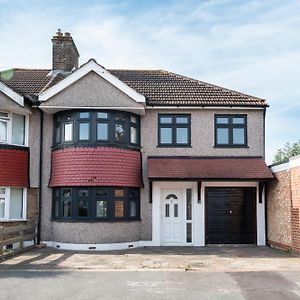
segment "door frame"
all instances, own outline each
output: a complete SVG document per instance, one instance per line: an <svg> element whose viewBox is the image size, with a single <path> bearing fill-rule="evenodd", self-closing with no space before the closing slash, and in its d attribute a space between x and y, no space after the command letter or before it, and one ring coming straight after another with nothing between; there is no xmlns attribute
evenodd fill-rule
<svg viewBox="0 0 300 300"><path fill-rule="evenodd" d="M256 187L256 245L261 246L265 246L266 244L265 219L265 187L262 194L262 201L263 202L259 203L259 182L241 182L243 181L237 182L224 182L218 181L220 182L203 182L201 188L201 198L204 199L204 210L206 210L206 201L207 201L205 192L205 188L210 187L233 187L231 188L238 187ZM206 221L206 217L205 215L205 219Z"/></svg>
<svg viewBox="0 0 300 300"><path fill-rule="evenodd" d="M171 243L170 245L175 246L202 246L201 240L199 243L199 238L201 229L200 218L195 216L201 216L202 209L201 208L201 204L198 203L197 198L197 182L171 181L154 181L152 184L153 191L152 194L152 242L154 246L161 246L162 244L166 246L170 244L162 243L161 233L162 227L161 229L162 195L162 189L184 189L192 188L192 243L186 243L186 221L185 217L186 213L186 194L185 190L182 194L183 196L182 202L183 200L183 220L182 224L183 228L183 239L182 243L178 244Z"/></svg>

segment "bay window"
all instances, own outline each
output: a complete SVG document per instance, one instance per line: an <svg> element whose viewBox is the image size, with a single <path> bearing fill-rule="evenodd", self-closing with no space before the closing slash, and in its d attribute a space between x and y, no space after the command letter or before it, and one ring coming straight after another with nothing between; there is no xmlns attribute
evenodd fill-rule
<svg viewBox="0 0 300 300"><path fill-rule="evenodd" d="M72 111L65 111L57 113L54 118L53 147L59 147L71 145L115 145L122 146L139 147L140 141L139 130L140 132L140 121L139 116L128 112L110 111L99 111L95 110L91 111Z"/></svg>
<svg viewBox="0 0 300 300"><path fill-rule="evenodd" d="M137 188L109 187L70 187L66 188L55 188L53 191L53 207L52 211L53 219L61 220L94 221L105 221L139 219L140 215L140 190Z"/></svg>
<svg viewBox="0 0 300 300"><path fill-rule="evenodd" d="M0 221L12 221L25 220L26 218L26 188L1 187L0 188Z"/></svg>

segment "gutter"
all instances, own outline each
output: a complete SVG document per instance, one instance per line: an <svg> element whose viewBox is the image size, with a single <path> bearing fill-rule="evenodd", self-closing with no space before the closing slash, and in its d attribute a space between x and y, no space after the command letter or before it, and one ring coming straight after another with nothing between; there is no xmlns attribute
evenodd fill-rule
<svg viewBox="0 0 300 300"><path fill-rule="evenodd" d="M39 171L39 190L38 209L38 219L37 238L37 244L40 244L41 240L41 224L42 204L42 187L43 179L42 181L43 159L43 137L44 117L44 113L39 107L38 109L40 112L40 144Z"/></svg>

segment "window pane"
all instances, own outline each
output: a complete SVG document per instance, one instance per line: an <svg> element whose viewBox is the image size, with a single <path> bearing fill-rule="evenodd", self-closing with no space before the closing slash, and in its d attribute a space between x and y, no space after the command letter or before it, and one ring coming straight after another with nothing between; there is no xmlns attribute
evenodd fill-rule
<svg viewBox="0 0 300 300"><path fill-rule="evenodd" d="M88 217L88 200L79 200L78 203L78 217Z"/></svg>
<svg viewBox="0 0 300 300"><path fill-rule="evenodd" d="M131 127L130 130L130 142L136 144L137 142L137 129L135 127Z"/></svg>
<svg viewBox="0 0 300 300"><path fill-rule="evenodd" d="M228 124L229 122L229 118L227 117L217 117L217 124Z"/></svg>
<svg viewBox="0 0 300 300"><path fill-rule="evenodd" d="M103 218L107 217L107 201L99 200L97 201L96 202L96 217L99 218Z"/></svg>
<svg viewBox="0 0 300 300"><path fill-rule="evenodd" d="M115 189L115 197L124 197L124 189Z"/></svg>
<svg viewBox="0 0 300 300"><path fill-rule="evenodd" d="M125 116L124 114L120 113L116 113L115 120L116 118L116 122L117 121L125 122L126 121Z"/></svg>
<svg viewBox="0 0 300 300"><path fill-rule="evenodd" d="M159 120L160 120L160 124L171 124L172 122L172 117L170 116L163 117L161 116Z"/></svg>
<svg viewBox="0 0 300 300"><path fill-rule="evenodd" d="M169 217L169 204L166 204L165 209L165 217Z"/></svg>
<svg viewBox="0 0 300 300"><path fill-rule="evenodd" d="M174 204L174 217L178 217L178 204Z"/></svg>
<svg viewBox="0 0 300 300"><path fill-rule="evenodd" d="M176 128L176 143L179 144L188 144L188 128Z"/></svg>
<svg viewBox="0 0 300 300"><path fill-rule="evenodd" d="M12 142L13 144L24 145L25 141L25 116L17 114L13 114L12 127Z"/></svg>
<svg viewBox="0 0 300 300"><path fill-rule="evenodd" d="M120 142L125 140L125 125L123 124L116 124L115 127L115 137L117 141L121 141Z"/></svg>
<svg viewBox="0 0 300 300"><path fill-rule="evenodd" d="M179 124L188 124L188 117L176 117L176 123Z"/></svg>
<svg viewBox="0 0 300 300"><path fill-rule="evenodd" d="M245 120L244 117L234 117L233 120L233 124L244 124Z"/></svg>
<svg viewBox="0 0 300 300"><path fill-rule="evenodd" d="M132 200L130 200L129 205L130 205L129 209L130 217L137 217L137 205L136 201Z"/></svg>
<svg viewBox="0 0 300 300"><path fill-rule="evenodd" d="M70 198L71 196L71 189L64 189L63 192L63 197L66 198Z"/></svg>
<svg viewBox="0 0 300 300"><path fill-rule="evenodd" d="M6 189L4 188L0 188L0 194L2 194L2 195L6 193Z"/></svg>
<svg viewBox="0 0 300 300"><path fill-rule="evenodd" d="M7 122L3 121L0 121L0 142L7 142Z"/></svg>
<svg viewBox="0 0 300 300"><path fill-rule="evenodd" d="M130 122L133 123L137 123L137 118L134 116L130 116Z"/></svg>
<svg viewBox="0 0 300 300"><path fill-rule="evenodd" d="M192 220L192 189L187 189L186 192L186 219L188 220Z"/></svg>
<svg viewBox="0 0 300 300"><path fill-rule="evenodd" d="M172 128L160 128L160 143L163 144L171 144L172 142Z"/></svg>
<svg viewBox="0 0 300 300"><path fill-rule="evenodd" d="M80 113L79 114L79 118L81 119L85 118L89 118L90 117L90 113L88 112L82 112Z"/></svg>
<svg viewBox="0 0 300 300"><path fill-rule="evenodd" d="M101 197L106 197L107 195L107 189L105 188L97 188L96 191L96 196Z"/></svg>
<svg viewBox="0 0 300 300"><path fill-rule="evenodd" d="M98 123L97 126L97 140L108 140L108 124L106 123Z"/></svg>
<svg viewBox="0 0 300 300"><path fill-rule="evenodd" d="M229 142L229 129L227 128L217 128L217 144L228 144Z"/></svg>
<svg viewBox="0 0 300 300"><path fill-rule="evenodd" d="M90 124L88 123L80 123L79 126L79 140L89 140Z"/></svg>
<svg viewBox="0 0 300 300"><path fill-rule="evenodd" d="M186 241L187 243L191 243L192 241L192 223L187 223L186 226Z"/></svg>
<svg viewBox="0 0 300 300"><path fill-rule="evenodd" d="M59 200L55 200L54 205L55 206L54 209L54 217L57 218L59 217L59 202L60 204Z"/></svg>
<svg viewBox="0 0 300 300"><path fill-rule="evenodd" d="M115 217L124 217L124 202L122 200L119 200L115 201Z"/></svg>
<svg viewBox="0 0 300 300"><path fill-rule="evenodd" d="M57 125L55 131L55 142L58 143L60 142L60 127L61 126Z"/></svg>
<svg viewBox="0 0 300 300"><path fill-rule="evenodd" d="M98 113L97 114L97 118L106 119L108 118L108 114L104 112L100 112Z"/></svg>
<svg viewBox="0 0 300 300"><path fill-rule="evenodd" d="M233 144L245 144L245 129L243 128L233 128Z"/></svg>
<svg viewBox="0 0 300 300"><path fill-rule="evenodd" d="M9 218L12 219L22 219L23 215L23 189L21 189L11 188L10 197L10 207L9 214L10 214Z"/></svg>
<svg viewBox="0 0 300 300"><path fill-rule="evenodd" d="M65 200L64 202L63 200L63 210L62 215L63 217L67 217L67 218L71 217L71 202L69 200Z"/></svg>
<svg viewBox="0 0 300 300"><path fill-rule="evenodd" d="M64 141L72 141L73 137L73 127L72 123L65 123L64 126Z"/></svg>
<svg viewBox="0 0 300 300"><path fill-rule="evenodd" d="M87 189L79 189L78 194L79 197L88 197L89 195L89 190Z"/></svg>
<svg viewBox="0 0 300 300"><path fill-rule="evenodd" d="M4 196L2 199L0 196L0 218L4 218L5 214L5 200Z"/></svg>

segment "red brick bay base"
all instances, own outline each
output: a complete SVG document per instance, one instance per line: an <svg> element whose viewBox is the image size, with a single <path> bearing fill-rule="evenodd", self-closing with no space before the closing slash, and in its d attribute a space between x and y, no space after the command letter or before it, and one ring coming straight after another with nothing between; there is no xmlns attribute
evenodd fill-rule
<svg viewBox="0 0 300 300"><path fill-rule="evenodd" d="M68 148L52 151L52 165L51 178L49 186L51 187L66 186L106 186L141 187L141 156L140 152L127 149L123 149L107 147L97 147L93 148L89 147L82 147L78 148Z"/></svg>
<svg viewBox="0 0 300 300"><path fill-rule="evenodd" d="M277 180L271 183L268 187L267 208L268 230L268 241L271 246L282 249L300 252L300 157L295 157L287 163L272 167L272 169Z"/></svg>

